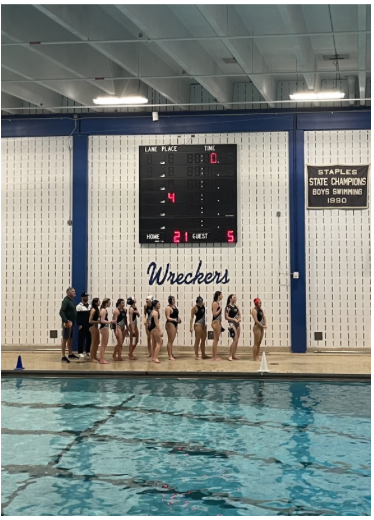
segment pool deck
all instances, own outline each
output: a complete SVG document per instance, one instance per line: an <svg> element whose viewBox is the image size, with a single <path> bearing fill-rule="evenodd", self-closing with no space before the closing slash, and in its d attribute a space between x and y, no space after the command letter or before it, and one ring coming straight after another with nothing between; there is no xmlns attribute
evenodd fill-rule
<svg viewBox="0 0 374 520"><path fill-rule="evenodd" d="M1 358L2 375L40 375L114 377L139 376L143 375L187 377L191 376L198 377L262 377L259 361L253 361L248 351L237 352L241 360L230 362L227 358L227 352L219 353L223 360L219 362L215 362L210 359L206 360L195 360L193 354L185 349L181 349L175 352L176 361L169 361L165 353L160 354L160 364L153 363L146 356L145 347L140 347L136 353L139 358L135 361L131 361L127 358L122 362L111 362L107 365L102 365L98 363L73 361L69 364L62 364L60 350L49 350L43 351L22 349L7 351L3 348ZM370 380L371 368L371 358L370 351L353 353L317 353L295 354L290 352L266 351L266 359L270 373L264 373L263 377L270 377L293 378L297 377L308 378L355 379ZM22 355L22 362L25 370L15 371L18 355ZM111 348L106 354L106 360L111 361Z"/></svg>

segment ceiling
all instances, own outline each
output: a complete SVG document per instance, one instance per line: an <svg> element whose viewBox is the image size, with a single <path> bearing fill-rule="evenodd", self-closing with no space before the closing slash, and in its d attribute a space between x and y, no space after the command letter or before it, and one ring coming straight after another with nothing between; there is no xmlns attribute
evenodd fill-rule
<svg viewBox="0 0 374 520"><path fill-rule="evenodd" d="M319 90L328 80L354 78L355 92L359 104L365 104L367 81L370 76L370 5L269 5L199 5L140 5L59 5L2 5L2 84L2 112L18 114L21 109L40 107L47 113L62 112L62 107L75 106L85 111L102 109L92 108L94 97L112 95L121 96L140 87L152 92L152 103L174 105L179 109L196 109L191 103L191 86L199 86L212 102L227 108L233 107L234 84L250 82L270 108L279 97L279 82L300 81L306 89ZM337 54L345 59L330 59Z"/></svg>

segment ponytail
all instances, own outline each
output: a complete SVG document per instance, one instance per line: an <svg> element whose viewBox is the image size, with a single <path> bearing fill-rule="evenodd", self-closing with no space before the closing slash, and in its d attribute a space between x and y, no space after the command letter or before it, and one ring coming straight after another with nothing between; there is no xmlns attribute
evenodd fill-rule
<svg viewBox="0 0 374 520"><path fill-rule="evenodd" d="M227 299L227 302L226 307L229 305L233 296L233 294L230 294Z"/></svg>
<svg viewBox="0 0 374 520"><path fill-rule="evenodd" d="M223 293L220 291L216 291L214 295L214 301L216 301L217 303L219 296Z"/></svg>

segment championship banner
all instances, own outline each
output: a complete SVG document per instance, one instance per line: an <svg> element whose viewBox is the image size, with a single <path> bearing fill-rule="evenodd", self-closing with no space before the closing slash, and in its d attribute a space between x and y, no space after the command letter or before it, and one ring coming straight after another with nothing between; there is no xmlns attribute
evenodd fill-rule
<svg viewBox="0 0 374 520"><path fill-rule="evenodd" d="M368 207L368 175L369 165L351 166L334 165L328 166L311 166L307 165L308 179L308 196L307 209L364 209Z"/></svg>

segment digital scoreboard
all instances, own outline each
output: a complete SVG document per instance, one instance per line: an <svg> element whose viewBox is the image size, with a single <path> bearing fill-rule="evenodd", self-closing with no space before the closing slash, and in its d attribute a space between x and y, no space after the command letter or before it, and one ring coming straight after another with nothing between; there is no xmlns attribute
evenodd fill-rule
<svg viewBox="0 0 374 520"><path fill-rule="evenodd" d="M237 146L232 144L221 145L163 145L139 147L139 243L212 243L216 242L237 243Z"/></svg>

